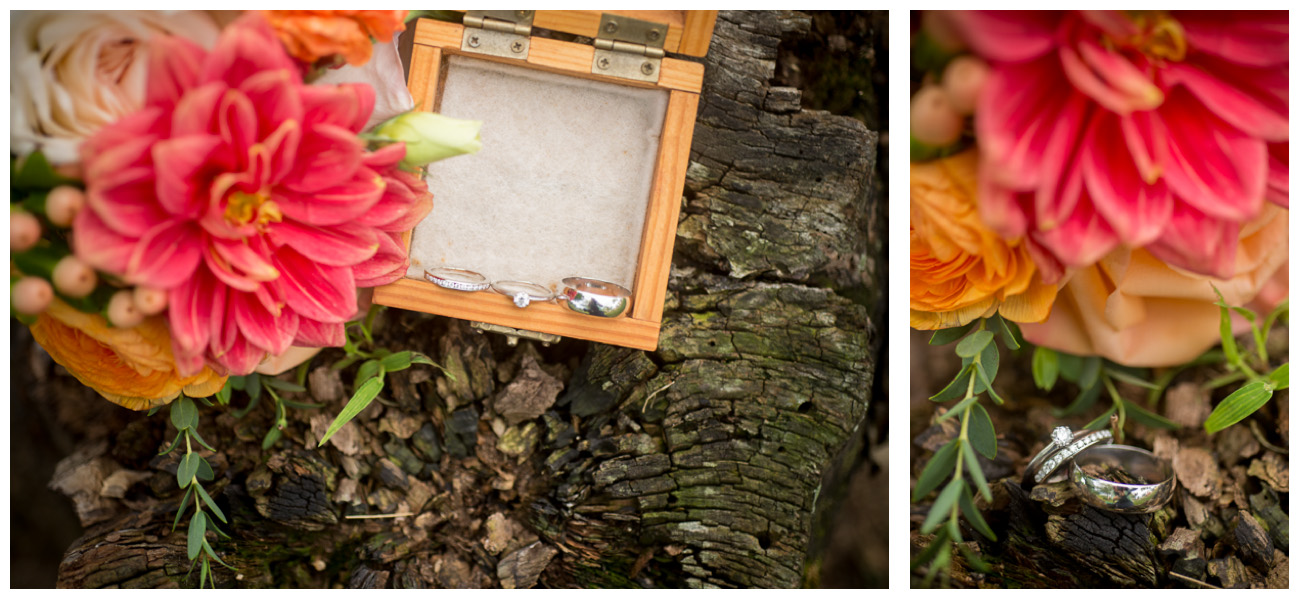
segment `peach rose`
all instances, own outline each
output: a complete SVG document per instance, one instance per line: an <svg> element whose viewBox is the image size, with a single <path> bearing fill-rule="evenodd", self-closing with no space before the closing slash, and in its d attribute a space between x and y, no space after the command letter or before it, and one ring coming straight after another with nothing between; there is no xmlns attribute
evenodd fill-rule
<svg viewBox="0 0 1300 600"><path fill-rule="evenodd" d="M407 11L395 10L273 10L261 12L274 29L290 55L306 63L314 63L318 60L336 55L341 56L350 65L361 65L370 60L372 49L372 38L380 42L390 41L396 33L405 30L404 21Z"/></svg>
<svg viewBox="0 0 1300 600"><path fill-rule="evenodd" d="M55 362L63 366L80 381L114 403L132 410L143 410L168 403L182 392L193 397L205 397L214 394L224 386L226 379L205 366L196 376L180 377L177 373L165 317L154 315L132 329L110 327L103 317L78 311L56 298L31 327L34 338L51 356Z"/></svg>
<svg viewBox="0 0 1300 600"><path fill-rule="evenodd" d="M1211 283L1220 290L1229 306L1246 306L1264 315L1287 295L1288 221L1286 210L1269 204L1261 216L1243 227L1237 250L1235 276L1227 280L1215 279L1174 268L1154 258L1145 250L1115 249L1095 265L1067 274L1067 280L1049 317L1045 323L1021 327L1025 338L1032 343L1078 355L1099 355L1121 364L1143 367L1171 366L1186 363L1219 343L1219 309ZM1234 313L1238 334L1249 326Z"/></svg>
<svg viewBox="0 0 1300 600"><path fill-rule="evenodd" d="M972 149L944 159L911 165L911 240L910 321L913 328L927 330L941 329L963 325L977 318L999 314L1010 320L1023 323L1041 321L1046 318L1057 293L1057 286L1043 283L1027 246L1020 240L1003 240L980 221L975 195L978 152Z"/></svg>
<svg viewBox="0 0 1300 600"><path fill-rule="evenodd" d="M149 59L148 40L157 35L180 35L211 49L219 33L216 24L205 13L188 11L18 11L11 16L11 152L28 153L39 148L53 164L76 163L80 142L106 125L142 107Z"/></svg>

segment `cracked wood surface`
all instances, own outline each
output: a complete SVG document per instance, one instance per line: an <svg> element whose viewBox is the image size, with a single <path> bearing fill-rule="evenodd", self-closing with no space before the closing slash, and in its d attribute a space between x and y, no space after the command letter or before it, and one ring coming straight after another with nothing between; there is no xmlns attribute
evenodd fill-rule
<svg viewBox="0 0 1300 600"><path fill-rule="evenodd" d="M210 458L218 477L210 488L232 518L232 540L215 546L240 574L217 569L218 584L235 586L470 587L499 586L646 586L793 587L804 583L848 475L862 455L862 428L879 360L883 281L883 207L872 177L877 135L851 119L798 109L797 91L769 86L781 37L808 30L809 20L798 12L721 12L709 52L659 350L653 353L569 340L548 349L475 334L459 321L394 310L383 316L378 337L388 348L424 351L455 377L421 367L390 375L382 400L356 418L356 430L324 448L315 449L312 422L320 413L292 410L280 445L264 453L256 446L272 417L261 409L240 420L216 410L204 410L201 432L220 451ZM174 553L183 551L184 535L169 531L175 501L174 458L157 459L148 441L108 455L116 466L151 472L151 478L98 512L65 558L59 583L66 588L180 584ZM340 408L339 374L317 365L311 374L311 395L332 415ZM514 382L555 379L564 386L534 385L525 404ZM150 420L156 440L164 438L165 414ZM396 512L413 516L384 519L347 518ZM340 353L327 350L315 365L330 364ZM132 569L110 569L125 560Z"/></svg>

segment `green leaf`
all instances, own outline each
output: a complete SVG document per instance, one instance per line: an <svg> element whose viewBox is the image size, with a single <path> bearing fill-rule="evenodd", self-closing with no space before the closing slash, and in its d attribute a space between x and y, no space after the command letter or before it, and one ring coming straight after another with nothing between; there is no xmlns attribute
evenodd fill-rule
<svg viewBox="0 0 1300 600"><path fill-rule="evenodd" d="M1249 378L1246 373L1238 371L1234 371L1212 379L1201 386L1202 389L1207 391L1216 389L1226 385Z"/></svg>
<svg viewBox="0 0 1300 600"><path fill-rule="evenodd" d="M188 487L197 474L200 458L197 454L191 453L187 453L181 459L178 465L177 472L177 483L180 488Z"/></svg>
<svg viewBox="0 0 1300 600"><path fill-rule="evenodd" d="M1271 398L1273 393L1272 382L1265 380L1255 380L1235 391L1223 400L1214 410L1204 423L1204 427L1207 432L1212 434L1222 430L1242 420L1260 408Z"/></svg>
<svg viewBox="0 0 1300 600"><path fill-rule="evenodd" d="M180 503L177 509L177 512L172 527L172 531L175 531L180 519L183 515L189 503L190 498L193 494L193 487L187 487Z"/></svg>
<svg viewBox="0 0 1300 600"><path fill-rule="evenodd" d="M973 368L965 365L959 372L955 378L944 388L928 399L935 402L942 402L965 397L969 384L970 379L973 375Z"/></svg>
<svg viewBox="0 0 1300 600"><path fill-rule="evenodd" d="M261 376L255 372L246 376L245 387L250 399L250 407L260 400L263 388L261 381Z"/></svg>
<svg viewBox="0 0 1300 600"><path fill-rule="evenodd" d="M47 190L62 184L76 183L76 180L70 179L57 173L40 150L28 154L25 158L16 159L11 162L11 189L28 190Z"/></svg>
<svg viewBox="0 0 1300 600"><path fill-rule="evenodd" d="M1215 285L1210 284L1218 300L1216 303L1220 308L1220 334L1223 351L1229 364L1238 365L1240 361L1240 353L1232 333L1231 319L1229 307L1225 302L1222 295Z"/></svg>
<svg viewBox="0 0 1300 600"><path fill-rule="evenodd" d="M1083 412L1092 406L1099 397L1102 385L1095 385L1089 388L1081 390L1078 396L1068 406L1063 409L1053 410L1053 415L1057 417L1062 417L1075 415Z"/></svg>
<svg viewBox="0 0 1300 600"><path fill-rule="evenodd" d="M936 556L941 548L948 546L949 537L946 529L938 532L932 540L931 543L919 552L913 557L910 568L915 569L922 565L927 563Z"/></svg>
<svg viewBox="0 0 1300 600"><path fill-rule="evenodd" d="M975 449L991 460L996 456L997 448L997 443L995 431L989 415L984 407L978 403L971 408L968 426L968 438Z"/></svg>
<svg viewBox="0 0 1300 600"><path fill-rule="evenodd" d="M243 376L230 376L226 384L234 390L242 391L246 391L246 378Z"/></svg>
<svg viewBox="0 0 1300 600"><path fill-rule="evenodd" d="M206 531L206 515L201 511L197 511L193 516L189 525L187 539L187 555L190 560L194 560L199 556Z"/></svg>
<svg viewBox="0 0 1300 600"><path fill-rule="evenodd" d="M973 395L962 400L941 415L936 420L936 422L942 422L962 414L965 409L972 404L978 402L979 397Z"/></svg>
<svg viewBox="0 0 1300 600"><path fill-rule="evenodd" d="M1180 427L1178 424L1162 416L1148 410L1135 403L1128 400L1123 400L1127 416L1144 425L1151 427L1171 430L1175 430Z"/></svg>
<svg viewBox="0 0 1300 600"><path fill-rule="evenodd" d="M190 429L188 433L190 436L202 446L212 452L216 452L216 450L211 446L201 437L196 429Z"/></svg>
<svg viewBox="0 0 1300 600"><path fill-rule="evenodd" d="M268 431L263 440L262 447L265 450L270 448L276 444L282 436L282 431L277 427L272 426Z"/></svg>
<svg viewBox="0 0 1300 600"><path fill-rule="evenodd" d="M376 377L382 377L382 364L380 360L376 359L371 359L364 362L358 370L354 383L354 388L359 389L366 381Z"/></svg>
<svg viewBox="0 0 1300 600"><path fill-rule="evenodd" d="M1264 322L1263 331L1267 332L1271 330L1274 323L1280 318L1284 320L1288 320L1289 310L1289 299L1283 301L1269 313Z"/></svg>
<svg viewBox="0 0 1300 600"><path fill-rule="evenodd" d="M969 564L970 568L979 572L988 573L992 571L991 567L981 558L977 552L969 548L965 545L957 545L958 548Z"/></svg>
<svg viewBox="0 0 1300 600"><path fill-rule="evenodd" d="M921 533L926 534L933 532L938 526L949 518L951 510L956 503L965 484L964 480L955 477L937 497L921 528Z"/></svg>
<svg viewBox="0 0 1300 600"><path fill-rule="evenodd" d="M956 464L957 454L959 450L959 440L953 440L936 451L919 476L912 497L913 502L919 501L936 488L945 479L952 474Z"/></svg>
<svg viewBox="0 0 1300 600"><path fill-rule="evenodd" d="M260 398L260 393L261 387L256 388L260 391L256 395L249 393L249 403L242 409L233 410L231 414L237 419L241 419L253 410L258 405Z"/></svg>
<svg viewBox="0 0 1300 600"><path fill-rule="evenodd" d="M990 376L986 372L983 362L976 364L977 373L979 378L979 387L983 387L989 394L996 404L1001 405L1006 401L994 390Z"/></svg>
<svg viewBox="0 0 1300 600"><path fill-rule="evenodd" d="M224 561L217 555L205 538L202 543L203 548L207 555L220 564L230 569L235 570L233 567Z"/></svg>
<svg viewBox="0 0 1300 600"><path fill-rule="evenodd" d="M965 465L967 471L971 476L981 494L985 497L986 501L992 501L992 495L985 476L974 451L969 444L962 444L961 448L964 458L963 464Z"/></svg>
<svg viewBox="0 0 1300 600"><path fill-rule="evenodd" d="M1086 429L1097 429L1108 423L1111 416L1118 410L1114 404L1105 412L1097 418L1087 424L1082 428Z"/></svg>
<svg viewBox="0 0 1300 600"><path fill-rule="evenodd" d="M959 499L961 511L966 516L967 520L977 532L992 541L997 541L996 536L974 504L972 495L967 487L963 487L961 491L961 495Z"/></svg>
<svg viewBox="0 0 1300 600"><path fill-rule="evenodd" d="M1040 390L1051 390L1057 381L1059 369L1058 355L1056 351L1039 345L1034 351L1032 358L1032 373L1035 383Z"/></svg>
<svg viewBox="0 0 1300 600"><path fill-rule="evenodd" d="M181 395L173 404L170 411L171 421L174 426L179 430L190 429L197 427L199 418L198 414L198 410L190 398Z"/></svg>
<svg viewBox="0 0 1300 600"><path fill-rule="evenodd" d="M976 325L978 321L973 320L965 325L951 328L936 330L929 341L929 345L938 346L946 345L956 341L964 336Z"/></svg>
<svg viewBox="0 0 1300 600"><path fill-rule="evenodd" d="M1271 383L1272 381L1275 391L1289 388L1289 363L1284 363L1278 367L1266 377Z"/></svg>
<svg viewBox="0 0 1300 600"><path fill-rule="evenodd" d="M985 392L988 388L983 379L991 381L996 378L999 366L1000 356L997 346L993 344L989 344L980 352L980 363L984 370L986 377L982 378L975 372L976 382L972 393L979 394ZM963 358L963 367L968 367L974 363L973 358ZM1000 397L996 399L1000 404Z"/></svg>
<svg viewBox="0 0 1300 600"><path fill-rule="evenodd" d="M965 358L973 357L981 353L986 346L993 340L994 336L993 332L986 330L978 331L962 340L957 346L955 351L958 356Z"/></svg>
<svg viewBox="0 0 1300 600"><path fill-rule="evenodd" d="M393 372L403 370L409 368L412 363L412 353L409 351L400 351L384 357L379 362L383 366L386 372Z"/></svg>
<svg viewBox="0 0 1300 600"><path fill-rule="evenodd" d="M424 364L440 368L440 366L427 356L421 353L413 352L411 360L413 364Z"/></svg>
<svg viewBox="0 0 1300 600"><path fill-rule="evenodd" d="M232 388L230 380L228 379L225 385L214 395L220 405L228 405L232 394Z"/></svg>
<svg viewBox="0 0 1300 600"><path fill-rule="evenodd" d="M1070 382L1078 383L1083 370L1083 358L1079 356L1062 352L1058 352L1058 361L1060 377Z"/></svg>
<svg viewBox="0 0 1300 600"><path fill-rule="evenodd" d="M1020 349L1024 342L1023 337L1017 324L998 315L994 317L999 326L999 332L1002 338L1004 346L1010 350L1016 350Z"/></svg>
<svg viewBox="0 0 1300 600"><path fill-rule="evenodd" d="M1087 388L1095 386L1100 376L1102 363L1101 358L1097 356L1082 357L1081 369L1078 381L1078 385L1082 388Z"/></svg>
<svg viewBox="0 0 1300 600"><path fill-rule="evenodd" d="M198 464L196 468L195 476L200 480L205 481L210 481L214 479L214 473L209 463L202 457L196 454L195 455L198 459Z"/></svg>
<svg viewBox="0 0 1300 600"><path fill-rule="evenodd" d="M951 562L953 544L946 543L943 544L930 565L930 569L923 579L923 587L931 587L935 579L939 574L945 572L945 570Z"/></svg>
<svg viewBox="0 0 1300 600"><path fill-rule="evenodd" d="M264 384L269 387L287 392L306 392L306 388L303 386L296 383L287 381L272 377L267 377L263 379Z"/></svg>
<svg viewBox="0 0 1300 600"><path fill-rule="evenodd" d="M159 456L165 455L169 453L176 448L179 444L184 433L183 431L178 431L178 432L172 443L166 448L163 451L159 452Z"/></svg>
<svg viewBox="0 0 1300 600"><path fill-rule="evenodd" d="M384 381L380 376L367 381L358 388L356 392L330 426L321 440L317 443L317 447L321 446L341 428L369 406L371 402L375 399L383 388Z"/></svg>
<svg viewBox="0 0 1300 600"><path fill-rule="evenodd" d="M1109 367L1103 370L1106 375L1116 380L1147 389L1158 389L1157 385L1153 383L1134 375L1126 370Z"/></svg>
<svg viewBox="0 0 1300 600"><path fill-rule="evenodd" d="M338 371L342 371L361 359L361 357L353 355L351 356L347 356L337 361L331 365L331 369Z"/></svg>
<svg viewBox="0 0 1300 600"><path fill-rule="evenodd" d="M193 486L199 496L207 507L223 522L228 522L223 513L211 497L204 489L202 486Z"/></svg>

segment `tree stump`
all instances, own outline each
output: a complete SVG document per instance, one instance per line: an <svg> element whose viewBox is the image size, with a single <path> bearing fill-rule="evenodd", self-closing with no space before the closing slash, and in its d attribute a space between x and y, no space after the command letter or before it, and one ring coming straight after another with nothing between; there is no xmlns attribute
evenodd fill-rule
<svg viewBox="0 0 1300 600"><path fill-rule="evenodd" d="M651 353L567 339L549 348L476 333L463 321L393 310L380 316L376 343L392 349L424 351L452 376L423 365L389 375L383 396L321 449L315 442L343 404L355 367L340 374L325 367L342 354L330 349L316 359L302 401L324 401L321 411L290 410L281 442L264 452L259 442L274 418L266 406L238 420L228 410L204 409L199 432L219 451L209 456L217 479L208 487L229 517L232 540L209 540L235 571L215 569L219 586L406 587L654 586L789 587L800 585L853 465L864 455L862 429L879 359L883 278L883 206L873 174L877 136L855 120L799 109L797 90L769 86L781 37L808 30L808 17L795 12L722 12L709 53L659 349ZM60 587L154 587L187 585L183 527L170 531L176 505L175 456L153 456L173 434L164 412L151 418L114 409L94 433L77 437L78 452L64 468L112 477L121 470L141 474L116 497L104 497L101 479L55 481L69 496L85 495L84 534L68 551L58 574ZM36 389L26 401L67 404L61 423L76 422L79 409L103 411L104 402L83 391L63 396Z"/></svg>

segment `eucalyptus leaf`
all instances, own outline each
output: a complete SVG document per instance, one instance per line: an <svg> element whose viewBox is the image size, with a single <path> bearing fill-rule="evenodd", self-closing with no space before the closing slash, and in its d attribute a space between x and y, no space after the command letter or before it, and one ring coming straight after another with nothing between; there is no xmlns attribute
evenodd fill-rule
<svg viewBox="0 0 1300 600"><path fill-rule="evenodd" d="M195 473L196 478L202 481L210 481L214 479L214 473L210 464L202 457L196 454L195 455L198 459L198 462Z"/></svg>
<svg viewBox="0 0 1300 600"><path fill-rule="evenodd" d="M929 341L929 345L938 346L946 345L956 341L964 336L976 325L978 321L973 320L965 325L951 328L936 330L931 337Z"/></svg>
<svg viewBox="0 0 1300 600"><path fill-rule="evenodd" d="M978 396L971 396L964 399L945 412L936 419L936 422L942 422L962 414L965 409L972 404L978 402Z"/></svg>
<svg viewBox="0 0 1300 600"><path fill-rule="evenodd" d="M1014 322L1004 318L999 315L996 318L1004 346L1011 350L1018 350L1023 346L1024 342L1023 337L1017 324Z"/></svg>
<svg viewBox="0 0 1300 600"><path fill-rule="evenodd" d="M171 423L179 430L197 427L198 421L198 409L190 398L182 396L172 403L172 407L170 411Z"/></svg>
<svg viewBox="0 0 1300 600"><path fill-rule="evenodd" d="M928 534L934 531L938 526L949 518L951 510L956 503L965 484L964 480L955 477L940 493L937 497L921 527L921 533Z"/></svg>
<svg viewBox="0 0 1300 600"><path fill-rule="evenodd" d="M178 487L183 488L189 486L191 482L196 476L199 466L200 457L194 453L188 453L183 456L178 464L177 471L177 479Z"/></svg>
<svg viewBox="0 0 1300 600"><path fill-rule="evenodd" d="M1235 391L1223 400L1212 412L1205 422L1204 427L1207 432L1212 434L1222 430L1242 420L1262 407L1273 395L1272 383L1266 380L1255 380Z"/></svg>
<svg viewBox="0 0 1300 600"><path fill-rule="evenodd" d="M215 502L202 486L193 486L199 496L207 507L223 522L228 522L224 514L220 509Z"/></svg>
<svg viewBox="0 0 1300 600"><path fill-rule="evenodd" d="M183 430L178 432L172 443L162 451L159 452L159 456L165 455L169 453L175 449L179 444L184 434Z"/></svg>
<svg viewBox="0 0 1300 600"><path fill-rule="evenodd" d="M916 502L938 487L940 483L952 474L956 465L957 455L959 451L959 440L953 440L935 452L918 477L915 489L913 490L912 501Z"/></svg>
<svg viewBox="0 0 1300 600"><path fill-rule="evenodd" d="M380 377L375 377L362 384L329 427L325 434L316 445L321 446L344 426L370 405L384 387L384 380Z"/></svg>
<svg viewBox="0 0 1300 600"><path fill-rule="evenodd" d="M947 529L938 532L932 540L930 544L920 551L912 560L910 569L915 569L922 565L931 561L939 552L941 548L949 546L949 539Z"/></svg>
<svg viewBox="0 0 1300 600"><path fill-rule="evenodd" d="M187 432L191 437L203 447L209 450L209 451L216 452L215 448L211 446L201 437L196 429L191 429Z"/></svg>
<svg viewBox="0 0 1300 600"><path fill-rule="evenodd" d="M203 546L204 536L206 532L206 518L205 513L198 511L192 517L189 525L187 539L187 555L190 560L194 560L198 557Z"/></svg>
<svg viewBox="0 0 1300 600"><path fill-rule="evenodd" d="M970 567L978 572L989 573L992 571L991 567L981 558L977 552L964 545L959 545L958 548L967 561Z"/></svg>
<svg viewBox="0 0 1300 600"><path fill-rule="evenodd" d="M942 402L965 397L969 386L970 379L973 375L973 368L969 366L965 366L960 370L955 378L944 388L928 399L935 402Z"/></svg>
<svg viewBox="0 0 1300 600"><path fill-rule="evenodd" d="M963 487L959 500L961 511L975 530L987 538L992 541L996 541L997 537L981 514L975 506L972 495L968 488Z"/></svg>
<svg viewBox="0 0 1300 600"><path fill-rule="evenodd" d="M981 404L976 403L971 407L968 425L968 437L973 447L987 458L992 459L996 456L997 448L996 434L990 416Z"/></svg>
<svg viewBox="0 0 1300 600"><path fill-rule="evenodd" d="M277 427L274 426L269 429L262 442L262 449L265 450L270 448L276 444L282 436L282 431Z"/></svg>
<svg viewBox="0 0 1300 600"><path fill-rule="evenodd" d="M175 531L178 525L180 520L189 504L189 501L194 493L193 491L193 487L186 487L181 501L177 509L177 512L172 525L172 531Z"/></svg>
<svg viewBox="0 0 1300 600"><path fill-rule="evenodd" d="M1050 390L1054 387L1058 377L1059 371L1058 355L1056 351L1039 345L1034 351L1032 358L1032 373L1036 386L1042 390Z"/></svg>
<svg viewBox="0 0 1300 600"><path fill-rule="evenodd" d="M980 466L974 450L973 450L969 444L962 444L962 451L964 458L964 465L982 496L988 501L992 502L992 497L991 490L988 485L986 477Z"/></svg>
<svg viewBox="0 0 1300 600"><path fill-rule="evenodd" d="M965 358L973 357L981 353L984 349L994 339L994 333L987 330L982 330L976 332L965 338L957 345L955 352L958 356Z"/></svg>

